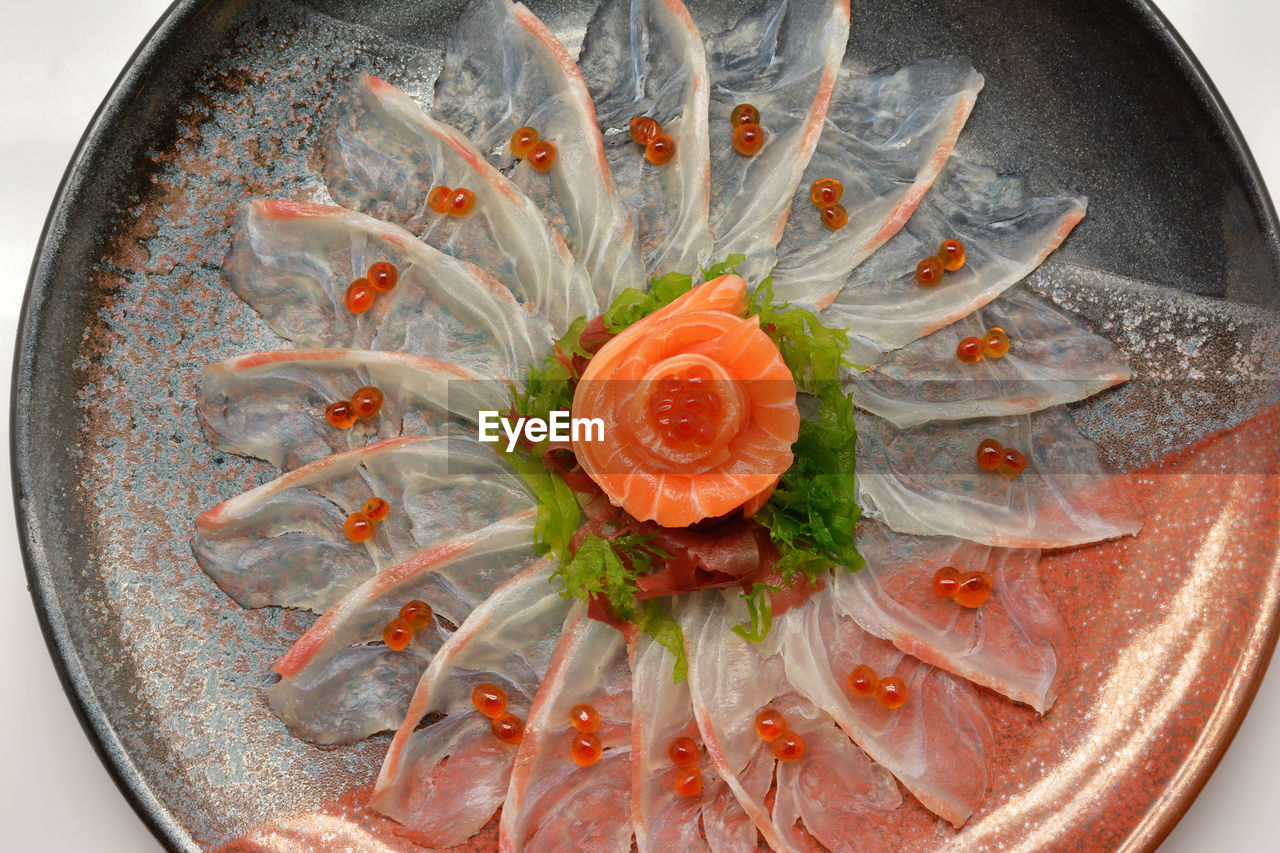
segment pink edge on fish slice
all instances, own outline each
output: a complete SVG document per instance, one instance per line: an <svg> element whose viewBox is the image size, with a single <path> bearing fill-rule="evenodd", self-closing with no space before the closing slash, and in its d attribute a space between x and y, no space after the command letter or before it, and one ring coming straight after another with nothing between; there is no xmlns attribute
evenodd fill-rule
<svg viewBox="0 0 1280 853"><path fill-rule="evenodd" d="M495 451L466 436L393 438L321 459L215 506L196 518L192 549L202 569L228 594L244 607L283 606L323 611L379 570L397 564L437 542L465 535L535 505L526 486ZM390 510L366 542L353 542L344 531L344 521L374 497L387 501Z"/></svg>
<svg viewBox="0 0 1280 853"><path fill-rule="evenodd" d="M710 227L715 239L714 258L741 253L748 257L737 270L752 283L758 283L776 263L776 246L782 238L795 191L817 145L848 38L850 8L848 0L784 0L779 6L769 1L750 12L726 32L707 41L707 57L711 82L710 115L711 184ZM758 107L765 136L764 147L754 156L743 156L734 149L729 118L735 105L746 102ZM803 116L798 122L789 120L796 114Z"/></svg>
<svg viewBox="0 0 1280 853"><path fill-rule="evenodd" d="M569 607L550 581L556 562L542 559L499 588L465 620L441 648L417 685L403 722L394 735L376 783L370 807L402 824L414 840L429 847L453 847L483 829L506 796L518 747L498 740L491 731L491 721L474 707L471 691L485 681L499 686L509 694L508 711L526 720L534 697L547 670Z"/></svg>
<svg viewBox="0 0 1280 853"><path fill-rule="evenodd" d="M900 797L890 772L868 760L836 729L830 716L802 694L788 680L777 625L761 645L750 643L731 631L733 626L744 622L748 613L739 594L705 590L690 596L677 610L690 661L690 695L708 757L771 848L778 851L807 851L814 848L807 836L816 836L831 850L850 850L882 837L896 822ZM789 728L805 739L805 754L795 762L775 761L771 746L755 730L755 717L766 708L781 712ZM831 761L833 751L843 780L857 783L845 788L830 785L820 804L801 801ZM776 775L779 789L771 811L766 799ZM797 828L797 820L804 820L804 832Z"/></svg>
<svg viewBox="0 0 1280 853"><path fill-rule="evenodd" d="M926 807L959 829L981 802L986 792L986 761L992 735L982 702L972 684L912 658L890 644L861 630L853 620L841 615L832 595L822 593L774 620L773 630L779 634L788 682L832 717L876 764L888 770ZM905 705L889 710L870 697L853 697L846 688L847 675L859 664L869 665L881 679L894 674L905 682L909 694Z"/></svg>
<svg viewBox="0 0 1280 853"><path fill-rule="evenodd" d="M329 609L273 666L282 679L268 690L269 706L297 736L320 745L350 744L377 732L396 728L402 718L414 688L439 646L461 622L500 586L536 560L531 541L536 510L521 511L468 536L440 544L370 578ZM397 651L383 644L382 631L406 603L415 599L424 601L434 610L434 621L416 630L407 648Z"/></svg>
<svg viewBox="0 0 1280 853"><path fill-rule="evenodd" d="M844 70L838 78L822 135L794 196L773 279L776 299L826 306L844 285L849 272L883 245L903 227L946 163L983 85L983 78L963 59L925 59L892 70L863 73ZM826 226L810 195L812 183L823 178L839 180L844 190L838 203L847 211L848 223L837 230Z"/></svg>
<svg viewBox="0 0 1280 853"><path fill-rule="evenodd" d="M566 621L564 631L530 709L524 737L517 754L499 826L499 849L505 853L556 853L567 850L626 853L631 847L632 831L630 793L631 767L631 678L625 638L615 627L587 617L585 606L578 603ZM570 708L581 703L593 706L601 718L597 734L604 752L597 762L582 768L571 758L571 744L576 731L570 721Z"/></svg>
<svg viewBox="0 0 1280 853"><path fill-rule="evenodd" d="M867 521L859 527L858 548L868 563L858 573L836 573L831 592L841 610L867 632L888 640L906 653L1044 712L1053 704L1071 643L1067 628L1040 583L1038 549L997 549L951 537L920 537L894 533L879 523ZM981 571L991 574L993 591L982 607L969 610L933 591L933 574L947 565L960 572Z"/></svg>
<svg viewBox="0 0 1280 853"><path fill-rule="evenodd" d="M455 364L396 352L337 349L279 350L236 357L204 368L197 411L208 442L217 449L263 459L287 471L336 453L360 447L375 437L440 434L463 428L473 434L480 410L504 410L511 400L507 382L497 378L479 376ZM363 385L374 385L384 393L384 403L375 417L360 419L348 429L335 428L324 419L327 405L346 398Z"/></svg>
<svg viewBox="0 0 1280 853"><path fill-rule="evenodd" d="M322 171L331 194L341 203L402 226L441 251L482 267L509 288L520 302L545 320L558 338L578 316L593 316L599 309L586 271L574 258L563 236L548 224L538 207L509 179L492 166L457 130L430 117L407 95L381 79L363 73L356 78L350 92L336 102L334 119L323 149ZM458 218L433 211L426 202L433 186L468 189L476 195L474 211Z"/></svg>

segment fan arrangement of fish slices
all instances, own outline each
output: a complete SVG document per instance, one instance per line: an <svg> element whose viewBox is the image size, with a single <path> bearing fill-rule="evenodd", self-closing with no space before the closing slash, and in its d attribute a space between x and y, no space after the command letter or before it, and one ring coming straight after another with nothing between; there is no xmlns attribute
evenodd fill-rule
<svg viewBox="0 0 1280 853"><path fill-rule="evenodd" d="M921 59L869 73L842 66L851 18L847 0L767 0L723 33L701 35L680 0L606 0L590 21L577 62L529 9L505 0L473 0L452 34L430 112L385 81L362 74L321 121L323 177L334 204L262 199L244 205L226 270L232 289L296 348L242 357L206 367L199 411L212 445L279 465L280 478L216 506L197 518L193 547L201 567L242 607L301 607L322 615L277 664L269 705L295 736L329 748L394 731L370 804L425 846L461 844L500 814L502 850L739 850L890 849L904 793L959 828L983 802L991 734L978 687L1047 713L1055 700L1068 634L1038 580L1039 551L1134 534L1142 519L1063 407L1129 378L1126 356L1075 318L1019 284L1083 219L1086 199L1070 193L1036 195L1022 178L950 156L984 81L963 59ZM507 409L510 391L577 317L594 317L619 291L671 271L692 273L733 253L747 256L738 271L754 286L772 269L776 298L810 307L830 325L849 328L856 369L843 380L858 408L861 571L834 571L817 594L777 617L764 643L751 644L729 629L748 618L737 590L703 590L670 599L690 660L687 681L673 679L674 657L647 636L614 630L560 595L534 545L536 499L489 445L477 442L478 411ZM972 610L934 593L933 574L943 566L990 573L992 595ZM519 744L499 740L471 698L478 684L499 685L526 728ZM910 698L896 710L850 694L845 678L859 664L903 680ZM597 709L602 756L588 767L569 760L570 708L582 702ZM379 261L395 265L399 284L358 315L344 305L346 288ZM779 710L806 745L798 760L779 761L753 725L763 710ZM325 407L371 384L385 395L381 410L343 430L326 423ZM947 239L962 240L968 261L933 288L915 283L915 265ZM974 447L989 437L1026 454L1027 471L1012 479L975 468ZM632 117L651 116L674 141L676 156L659 167L628 136ZM754 157L733 150L729 113L741 102L757 107L766 142ZM692 737L704 783L694 797L675 790L668 744ZM433 615L399 651L384 643L382 629L410 599L428 603ZM1014 341L1007 357L962 364L956 344L997 325ZM840 179L849 224L832 231L808 198L811 182ZM512 155L508 140L522 126L534 126L559 155L545 172ZM344 519L377 497L392 509L363 542L344 535ZM439 215L427 201L435 186L470 190L475 210L462 217Z"/></svg>

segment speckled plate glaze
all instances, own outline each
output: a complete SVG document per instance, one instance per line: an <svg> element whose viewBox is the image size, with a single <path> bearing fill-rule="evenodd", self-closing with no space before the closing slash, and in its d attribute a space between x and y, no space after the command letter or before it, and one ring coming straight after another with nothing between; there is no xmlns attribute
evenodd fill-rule
<svg viewBox="0 0 1280 853"><path fill-rule="evenodd" d="M312 619L279 609L242 610L218 591L192 560L187 542L196 513L271 476L266 465L213 452L202 439L194 410L201 364L282 343L227 290L220 274L234 205L251 196L315 197L324 192L311 161L314 133L336 86L360 69L383 76L426 102L460 0L241 2L182 0L156 26L90 126L54 204L32 275L17 350L13 404L15 489L31 588L53 656L83 723L131 803L172 850L415 850L363 804L388 740L323 752L289 736L264 703L272 663ZM1133 355L1135 381L1075 408L1074 415L1132 481L1149 521L1138 538L1049 555L1041 568L1077 644L1061 697L1047 717L987 695L998 736L985 804L958 835L907 798L899 847L904 850L1145 850L1156 846L1195 796L1241 720L1274 647L1280 572L1280 388L1267 366L1280 363L1280 252L1275 215L1236 130L1203 73L1158 13L1138 0L1057 0L1012 6L977 0L855 1L847 64L869 67L942 53L967 55L988 81L957 150L1008 170L1036 168L1091 197L1088 217L1031 285L1084 317ZM529 3L575 51L594 0ZM738 3L690 3L704 31L720 27ZM493 849L491 829L467 846Z"/></svg>

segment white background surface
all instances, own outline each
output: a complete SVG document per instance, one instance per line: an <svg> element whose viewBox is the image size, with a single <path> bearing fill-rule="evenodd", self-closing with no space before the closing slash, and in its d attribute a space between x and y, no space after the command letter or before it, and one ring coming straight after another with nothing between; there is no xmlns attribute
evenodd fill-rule
<svg viewBox="0 0 1280 853"><path fill-rule="evenodd" d="M40 230L60 177L87 122L135 47L168 5L164 0L42 0L0 0L0 51L4 64L0 95L0 414L5 439L0 449L0 471L8 471L9 367L23 291ZM0 691L0 849L19 851L93 850L102 853L151 852L161 848L116 789L85 737L61 688L38 627L20 559L11 498L0 498ZM1274 44L1280 28L1280 4L1264 0L1163 0L1157 3L1192 47L1225 98L1275 194L1280 194L1280 55ZM1228 850L1237 853L1280 850L1275 794L1280 770L1280 677L1269 677L1233 745L1201 795L1162 848L1162 853Z"/></svg>

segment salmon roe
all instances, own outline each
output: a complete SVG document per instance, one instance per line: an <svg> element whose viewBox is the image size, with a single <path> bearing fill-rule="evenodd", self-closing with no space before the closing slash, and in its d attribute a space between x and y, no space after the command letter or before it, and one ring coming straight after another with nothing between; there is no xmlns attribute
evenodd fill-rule
<svg viewBox="0 0 1280 853"><path fill-rule="evenodd" d="M431 622L433 615L433 610L427 603L421 600L415 599L403 605L400 611L400 617L408 621L414 630L424 627Z"/></svg>
<svg viewBox="0 0 1280 853"><path fill-rule="evenodd" d="M382 293L388 292L395 288L398 282L398 269L392 264L385 261L378 261L371 265L367 272L367 277L375 291Z"/></svg>
<svg viewBox="0 0 1280 853"><path fill-rule="evenodd" d="M553 143L544 140L536 143L529 153L528 161L533 168L540 172L547 172L557 160L557 149Z"/></svg>
<svg viewBox="0 0 1280 853"><path fill-rule="evenodd" d="M933 589L936 594L945 598L953 598L961 586L961 574L953 567L948 566L938 569L933 578Z"/></svg>
<svg viewBox="0 0 1280 853"><path fill-rule="evenodd" d="M375 289L369 280L365 278L360 278L353 281L347 288L344 301L348 310L355 314L363 314L372 306L376 293Z"/></svg>
<svg viewBox="0 0 1280 853"><path fill-rule="evenodd" d="M823 178L815 181L811 184L810 197L814 205L820 208L828 207L839 202L842 196L843 189L842 184L837 178Z"/></svg>
<svg viewBox="0 0 1280 853"><path fill-rule="evenodd" d="M999 441L989 438L982 441L978 446L976 453L976 461L979 467L989 470L996 470L1000 464L1004 449Z"/></svg>
<svg viewBox="0 0 1280 853"><path fill-rule="evenodd" d="M763 739L771 742L787 730L787 724L783 714L770 708L758 714L754 723L758 735Z"/></svg>
<svg viewBox="0 0 1280 853"><path fill-rule="evenodd" d="M402 617L397 617L387 623L382 632L382 637L385 644L394 651L401 651L408 646L413 636L413 627L410 622Z"/></svg>
<svg viewBox="0 0 1280 853"><path fill-rule="evenodd" d="M702 792L702 774L699 768L695 766L682 766L676 768L673 779L673 790L681 796L688 797L700 796Z"/></svg>
<svg viewBox="0 0 1280 853"><path fill-rule="evenodd" d="M840 204L836 203L820 209L820 217L824 225L833 230L837 230L842 228L848 223L848 215L846 209Z"/></svg>
<svg viewBox="0 0 1280 853"><path fill-rule="evenodd" d="M600 723L599 713L589 704L579 704L572 707L569 714L572 725L580 732L591 733L598 730Z"/></svg>
<svg viewBox="0 0 1280 853"><path fill-rule="evenodd" d="M662 126L654 119L647 116L636 116L630 121L629 133L632 140L639 145L647 146L662 133Z"/></svg>
<svg viewBox="0 0 1280 853"><path fill-rule="evenodd" d="M366 541L374 535L375 529L374 525L361 511L348 515L344 522L344 532L350 541L358 543Z"/></svg>
<svg viewBox="0 0 1280 853"><path fill-rule="evenodd" d="M703 447L711 445L716 435L717 419L721 406L720 397L705 384L711 375L704 368L694 367L681 373L658 380L656 391L649 398L650 414L667 440L676 444L692 444Z"/></svg>
<svg viewBox="0 0 1280 853"><path fill-rule="evenodd" d="M957 358L962 362L971 364L981 360L984 353L984 343L982 339L975 336L963 338L957 347L956 352Z"/></svg>
<svg viewBox="0 0 1280 853"><path fill-rule="evenodd" d="M901 679L894 676L889 676L881 680L875 694L876 701L884 707L890 709L897 709L905 703L908 697L908 690L906 685Z"/></svg>
<svg viewBox="0 0 1280 853"><path fill-rule="evenodd" d="M513 714L505 713L493 718L491 722L491 730L498 739L509 744L519 744L523 739L525 726L523 721Z"/></svg>
<svg viewBox="0 0 1280 853"><path fill-rule="evenodd" d="M782 732L777 738L772 740L771 746L773 754L778 761L792 761L797 760L803 755L805 747L802 737L791 730Z"/></svg>
<svg viewBox="0 0 1280 853"><path fill-rule="evenodd" d="M750 124L759 126L760 122L760 114L757 108L750 104L744 103L736 106L731 113L730 121L731 125L735 128Z"/></svg>
<svg viewBox="0 0 1280 853"><path fill-rule="evenodd" d="M464 188L456 188L448 195L447 204L447 213L454 217L463 217L472 212L476 203L476 198L473 192Z"/></svg>
<svg viewBox="0 0 1280 853"><path fill-rule="evenodd" d="M736 151L745 156L754 156L762 149L765 141L765 134L760 125L753 123L747 123L736 126L733 135L733 144Z"/></svg>
<svg viewBox="0 0 1280 853"><path fill-rule="evenodd" d="M998 327L992 327L986 334L983 340L983 346L985 355L991 358L1000 358L1007 354L1010 348L1010 341L1004 330Z"/></svg>
<svg viewBox="0 0 1280 853"><path fill-rule="evenodd" d="M526 158L532 149L540 140L539 132L531 126L524 126L517 129L513 134L510 141L510 147L513 155L517 158Z"/></svg>
<svg viewBox="0 0 1280 853"><path fill-rule="evenodd" d="M1024 455L1015 449L1010 448L1004 450L997 467L998 472L1006 477L1015 477L1021 474L1027 466L1027 461Z"/></svg>
<svg viewBox="0 0 1280 853"><path fill-rule="evenodd" d="M856 696L867 697L874 695L880 681L875 672L869 665L859 664L851 672L847 679L847 685L851 693Z"/></svg>
<svg viewBox="0 0 1280 853"><path fill-rule="evenodd" d="M372 497L365 502L360 512L371 521L376 522L380 522L388 516L390 508L388 503L385 499L378 497Z"/></svg>
<svg viewBox="0 0 1280 853"><path fill-rule="evenodd" d="M928 257L919 262L916 269L916 281L923 286L935 286L941 281L944 270L942 263L935 257Z"/></svg>
<svg viewBox="0 0 1280 853"><path fill-rule="evenodd" d="M358 417L352 410L349 401L337 401L328 405L325 412L325 419L331 425L340 429L347 429L354 425Z"/></svg>
<svg viewBox="0 0 1280 853"><path fill-rule="evenodd" d="M442 214L448 212L449 198L453 191L452 188L442 185L432 188L428 194L427 201L429 207L437 213Z"/></svg>
<svg viewBox="0 0 1280 853"><path fill-rule="evenodd" d="M487 681L478 685L473 689L472 696L473 705L483 714L495 720L504 715L509 701L508 694L500 687ZM510 717L514 715L505 714Z"/></svg>
<svg viewBox="0 0 1280 853"><path fill-rule="evenodd" d="M603 749L600 739L594 732L579 732L574 735L570 748L571 757L580 766L586 767L594 764L601 758Z"/></svg>
<svg viewBox="0 0 1280 853"><path fill-rule="evenodd" d="M696 743L691 737L680 737L672 740L668 748L668 756L676 766L687 766L693 764L697 759L698 752Z"/></svg>
<svg viewBox="0 0 1280 853"><path fill-rule="evenodd" d="M954 596L954 601L964 607L972 609L979 607L987 600L992 591L992 577L989 573L976 571L965 573L959 582L957 591Z"/></svg>
<svg viewBox="0 0 1280 853"><path fill-rule="evenodd" d="M949 239L942 242L939 251L938 258L947 271L954 271L959 269L964 265L966 257L964 246L959 240Z"/></svg>
<svg viewBox="0 0 1280 853"><path fill-rule="evenodd" d="M353 393L350 402L351 410L360 418L371 418L379 412L384 402L384 395L376 386L362 386Z"/></svg>
<svg viewBox="0 0 1280 853"><path fill-rule="evenodd" d="M655 165L665 165L675 156L676 148L675 140L669 134L659 133L645 147L645 158Z"/></svg>

